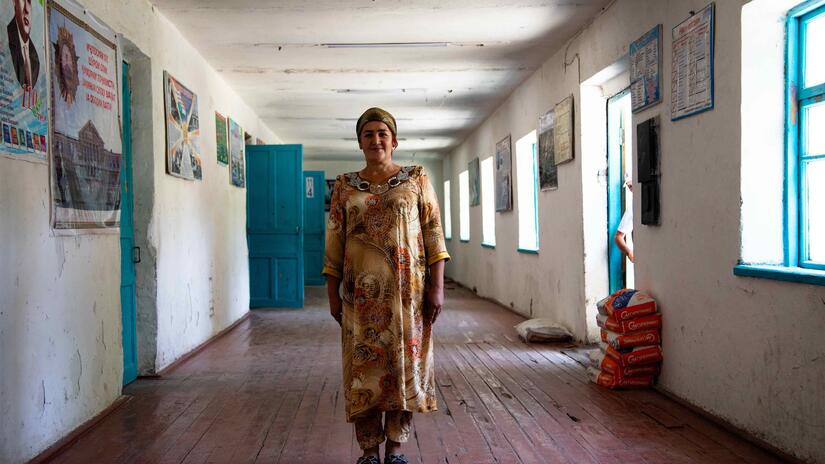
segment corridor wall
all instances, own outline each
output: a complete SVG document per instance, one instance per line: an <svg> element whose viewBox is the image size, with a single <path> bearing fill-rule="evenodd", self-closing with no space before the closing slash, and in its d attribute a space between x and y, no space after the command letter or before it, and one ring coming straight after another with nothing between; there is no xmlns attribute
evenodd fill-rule
<svg viewBox="0 0 825 464"><path fill-rule="evenodd" d="M168 20L144 0L86 0L83 6L122 36L127 57L145 56L133 71L144 74L135 78L147 87L133 103L135 159L136 216L143 216L143 259L152 266L138 268L139 326L141 374L157 372L243 316L248 310L249 293L245 190L231 186L227 168L216 164L214 111L232 116L242 127L267 143L281 142ZM24 463L106 408L120 396L123 370L120 312L120 248L118 235L53 236L49 224L49 166L0 158L0 337L0 463ZM165 69L199 95L203 180L192 182L165 174L165 133L162 78Z"/></svg>

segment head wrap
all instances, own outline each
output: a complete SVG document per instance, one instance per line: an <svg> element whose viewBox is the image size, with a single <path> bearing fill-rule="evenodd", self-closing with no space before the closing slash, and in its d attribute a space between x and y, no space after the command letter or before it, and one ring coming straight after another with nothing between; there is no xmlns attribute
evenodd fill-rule
<svg viewBox="0 0 825 464"><path fill-rule="evenodd" d="M395 137L397 134L396 119L388 112L376 106L365 111L359 118L357 122L356 129L357 136L360 140L360 134L363 127L366 123L376 121L385 123Z"/></svg>

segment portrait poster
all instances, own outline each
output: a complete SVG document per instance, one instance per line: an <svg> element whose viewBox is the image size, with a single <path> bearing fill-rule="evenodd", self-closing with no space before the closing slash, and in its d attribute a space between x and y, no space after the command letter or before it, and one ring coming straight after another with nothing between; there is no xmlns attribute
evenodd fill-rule
<svg viewBox="0 0 825 464"><path fill-rule="evenodd" d="M326 212L330 211L331 198L335 183L337 179L326 179L325 200L325 210Z"/></svg>
<svg viewBox="0 0 825 464"><path fill-rule="evenodd" d="M215 114L216 128L216 136L217 158L218 163L225 166L228 165L229 159L227 128L227 118L216 112Z"/></svg>
<svg viewBox="0 0 825 464"><path fill-rule="evenodd" d="M119 119L119 103L117 79L118 60L113 32L106 30L97 22L83 16L82 11L76 16L57 3L50 2L48 12L50 47L52 139L51 164L52 224L55 229L83 229L118 228L120 216L120 169L122 146ZM43 138L18 128L18 138L28 142L29 137Z"/></svg>
<svg viewBox="0 0 825 464"><path fill-rule="evenodd" d="M238 187L245 188L245 178L244 155L245 149L244 132L240 126L231 118L229 118L229 141L230 163L230 168L231 184Z"/></svg>
<svg viewBox="0 0 825 464"><path fill-rule="evenodd" d="M509 135L496 144L495 159L495 211L500 212L512 210L512 168L511 145L511 137Z"/></svg>
<svg viewBox="0 0 825 464"><path fill-rule="evenodd" d="M555 163L554 144L555 112L551 110L539 118L538 131L538 146L539 154L538 158L539 168L539 183L541 191L554 190L558 189L558 184L557 167Z"/></svg>
<svg viewBox="0 0 825 464"><path fill-rule="evenodd" d="M480 165L479 158L477 157L468 163L469 179L470 206L476 206L480 204Z"/></svg>
<svg viewBox="0 0 825 464"><path fill-rule="evenodd" d="M671 120L677 120L714 108L713 57L714 2L709 5L677 26L672 31L672 64L671 87Z"/></svg>
<svg viewBox="0 0 825 464"><path fill-rule="evenodd" d="M634 113L655 105L661 101L661 37L662 25L659 24L637 40L631 43L629 49L630 60L631 98L631 106Z"/></svg>
<svg viewBox="0 0 825 464"><path fill-rule="evenodd" d="M166 163L167 173L173 176L191 180L202 180L202 163L199 140L200 131L199 126L198 100L195 94L164 70L164 90L166 133Z"/></svg>
<svg viewBox="0 0 825 464"><path fill-rule="evenodd" d="M554 156L556 165L572 161L574 158L574 142L573 138L574 134L573 103L573 97L572 95L555 105L554 110L555 117L554 136Z"/></svg>
<svg viewBox="0 0 825 464"><path fill-rule="evenodd" d="M0 2L0 22L6 29L6 33L0 34L0 104L0 122L2 126L3 136L0 145L0 155L15 159L45 163L47 158L48 120L49 97L48 98L45 14L44 0L21 1L14 0ZM29 138L28 133L31 137L32 143L28 143ZM18 136L22 131L23 137Z"/></svg>

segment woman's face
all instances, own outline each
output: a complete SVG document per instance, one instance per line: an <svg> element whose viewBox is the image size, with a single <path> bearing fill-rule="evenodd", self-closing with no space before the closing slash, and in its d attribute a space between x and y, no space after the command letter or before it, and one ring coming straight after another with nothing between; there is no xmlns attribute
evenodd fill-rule
<svg viewBox="0 0 825 464"><path fill-rule="evenodd" d="M361 130L359 138L359 146L362 150L367 162L380 163L390 161L392 152L397 145L396 138L385 123L377 121L372 121L365 124Z"/></svg>

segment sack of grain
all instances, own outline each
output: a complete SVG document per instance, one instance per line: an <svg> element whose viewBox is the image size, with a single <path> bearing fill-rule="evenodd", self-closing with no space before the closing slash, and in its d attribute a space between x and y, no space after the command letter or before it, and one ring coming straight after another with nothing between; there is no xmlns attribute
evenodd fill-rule
<svg viewBox="0 0 825 464"><path fill-rule="evenodd" d="M647 294L633 289L622 289L607 297L597 303L597 308L600 314L606 316L611 317L617 321L622 321L649 315L657 313L656 303L654 299Z"/></svg>
<svg viewBox="0 0 825 464"><path fill-rule="evenodd" d="M587 369L592 382L609 389L629 389L648 388L653 385L654 379L653 375L649 375L632 377L623 377L615 376L591 367Z"/></svg>
<svg viewBox="0 0 825 464"><path fill-rule="evenodd" d="M631 348L638 346L659 345L661 341L659 330L650 330L628 334L620 334L603 329L601 331L601 340L606 343L617 349Z"/></svg>
<svg viewBox="0 0 825 464"><path fill-rule="evenodd" d="M662 326L662 317L659 313L627 320L617 321L611 317L600 314L596 315L597 321L597 325L601 328L620 334L626 334L640 331L651 330L659 330Z"/></svg>
<svg viewBox="0 0 825 464"><path fill-rule="evenodd" d="M608 345L605 351L606 356L610 357L619 363L622 367L631 366L636 366L660 363L663 359L662 350L659 345L647 346L639 346L628 349L618 350L612 346Z"/></svg>

